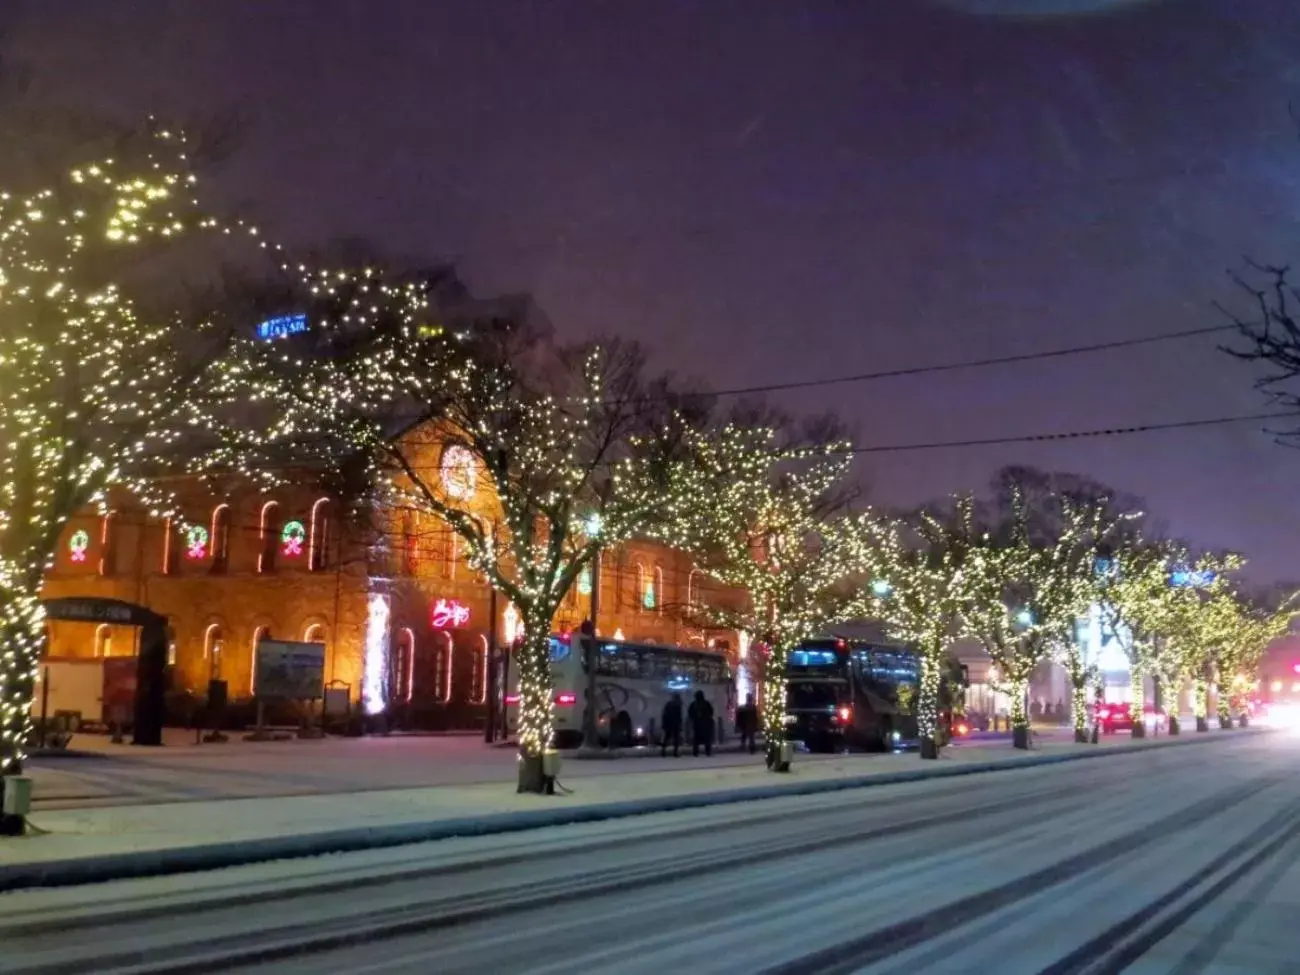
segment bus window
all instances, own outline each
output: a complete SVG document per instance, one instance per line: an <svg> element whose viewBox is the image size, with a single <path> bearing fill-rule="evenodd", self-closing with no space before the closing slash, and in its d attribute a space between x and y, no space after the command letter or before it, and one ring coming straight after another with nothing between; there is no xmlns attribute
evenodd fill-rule
<svg viewBox="0 0 1300 975"><path fill-rule="evenodd" d="M562 661L568 658L571 653L571 646L568 641L555 638L550 638L550 658L553 663Z"/></svg>

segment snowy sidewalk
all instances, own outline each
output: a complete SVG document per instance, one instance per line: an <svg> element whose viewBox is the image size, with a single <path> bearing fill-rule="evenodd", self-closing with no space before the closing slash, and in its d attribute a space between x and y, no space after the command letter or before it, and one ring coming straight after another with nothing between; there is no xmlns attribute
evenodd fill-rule
<svg viewBox="0 0 1300 975"><path fill-rule="evenodd" d="M474 834L484 834L687 807L962 774L1147 749L1220 742L1229 736L1216 733L1132 742L1126 737L1111 739L1099 746L1050 741L1030 752L988 749L947 750L939 762L923 762L914 754L841 757L799 761L790 775L770 775L758 759L753 765L599 776L572 780L573 794L551 796L515 795L511 782L351 793L122 806L34 813L30 820L37 834L0 842L0 890L32 883L57 883L193 869ZM1242 739L1254 731L1240 731L1230 736Z"/></svg>

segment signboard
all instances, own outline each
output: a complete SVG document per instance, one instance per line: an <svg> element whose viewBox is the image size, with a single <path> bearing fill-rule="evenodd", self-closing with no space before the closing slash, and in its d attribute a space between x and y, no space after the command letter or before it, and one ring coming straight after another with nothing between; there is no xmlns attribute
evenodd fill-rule
<svg viewBox="0 0 1300 975"><path fill-rule="evenodd" d="M42 601L47 615L50 619L144 626L164 623L164 618L144 607L116 600L88 597L70 597Z"/></svg>
<svg viewBox="0 0 1300 975"><path fill-rule="evenodd" d="M262 640L257 643L254 694L259 699L315 700L323 697L325 657L325 644Z"/></svg>
<svg viewBox="0 0 1300 975"><path fill-rule="evenodd" d="M457 628L463 626L469 622L471 615L470 608L459 601L439 598L435 601L432 609L431 618L432 626L436 629L444 629Z"/></svg>
<svg viewBox="0 0 1300 975"><path fill-rule="evenodd" d="M268 319L258 324L256 332L259 339L270 340L308 331L308 323L306 314L297 314Z"/></svg>

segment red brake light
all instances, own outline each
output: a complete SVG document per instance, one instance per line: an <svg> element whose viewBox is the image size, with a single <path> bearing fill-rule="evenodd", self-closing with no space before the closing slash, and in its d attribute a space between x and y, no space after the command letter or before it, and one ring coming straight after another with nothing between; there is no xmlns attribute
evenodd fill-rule
<svg viewBox="0 0 1300 975"><path fill-rule="evenodd" d="M969 727L964 723L959 723L956 727L956 732L958 736L966 736L969 732Z"/></svg>
<svg viewBox="0 0 1300 975"><path fill-rule="evenodd" d="M561 692L556 695L555 699L555 703L560 706L573 706L576 702L576 694L572 692Z"/></svg>
<svg viewBox="0 0 1300 975"><path fill-rule="evenodd" d="M1110 711L1104 708L1099 710L1098 715L1100 719L1104 720L1110 717Z"/></svg>
<svg viewBox="0 0 1300 975"><path fill-rule="evenodd" d="M840 722L845 723L849 722L852 717L852 708L848 706L843 706L838 708L836 713Z"/></svg>
<svg viewBox="0 0 1300 975"><path fill-rule="evenodd" d="M520 696L517 694L513 694L505 696L505 702L507 706L513 706L519 704Z"/></svg>

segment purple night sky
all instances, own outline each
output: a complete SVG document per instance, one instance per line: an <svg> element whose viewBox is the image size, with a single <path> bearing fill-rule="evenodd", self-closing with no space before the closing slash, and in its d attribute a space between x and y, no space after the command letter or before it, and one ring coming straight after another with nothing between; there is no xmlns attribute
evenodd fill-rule
<svg viewBox="0 0 1300 975"><path fill-rule="evenodd" d="M241 109L251 120L243 149L220 175L221 191L283 241L304 244L345 235L369 236L399 254L455 259L476 292L530 291L566 334L623 333L652 345L662 362L717 387L774 382L1042 349L1218 324L1213 299L1236 300L1222 272L1247 254L1269 261L1300 259L1296 233L1300 149L1286 103L1300 94L1300 5L1291 0L943 0L785 0L657 0L650 2L462 0L64 0L29 4L12 43L48 94L99 104L125 117ZM1255 413L1265 408L1246 366L1229 361L1210 336L1115 353L786 394L789 408L840 411L867 445L1001 436ZM1300 577L1291 548L1300 536L1300 454L1275 445L1255 424L1090 441L873 455L861 461L876 500L898 505L985 483L995 467L1012 462L1081 471L1147 498L1153 514L1196 543L1243 549L1259 579ZM1031 5L1057 16L1009 16Z"/></svg>

